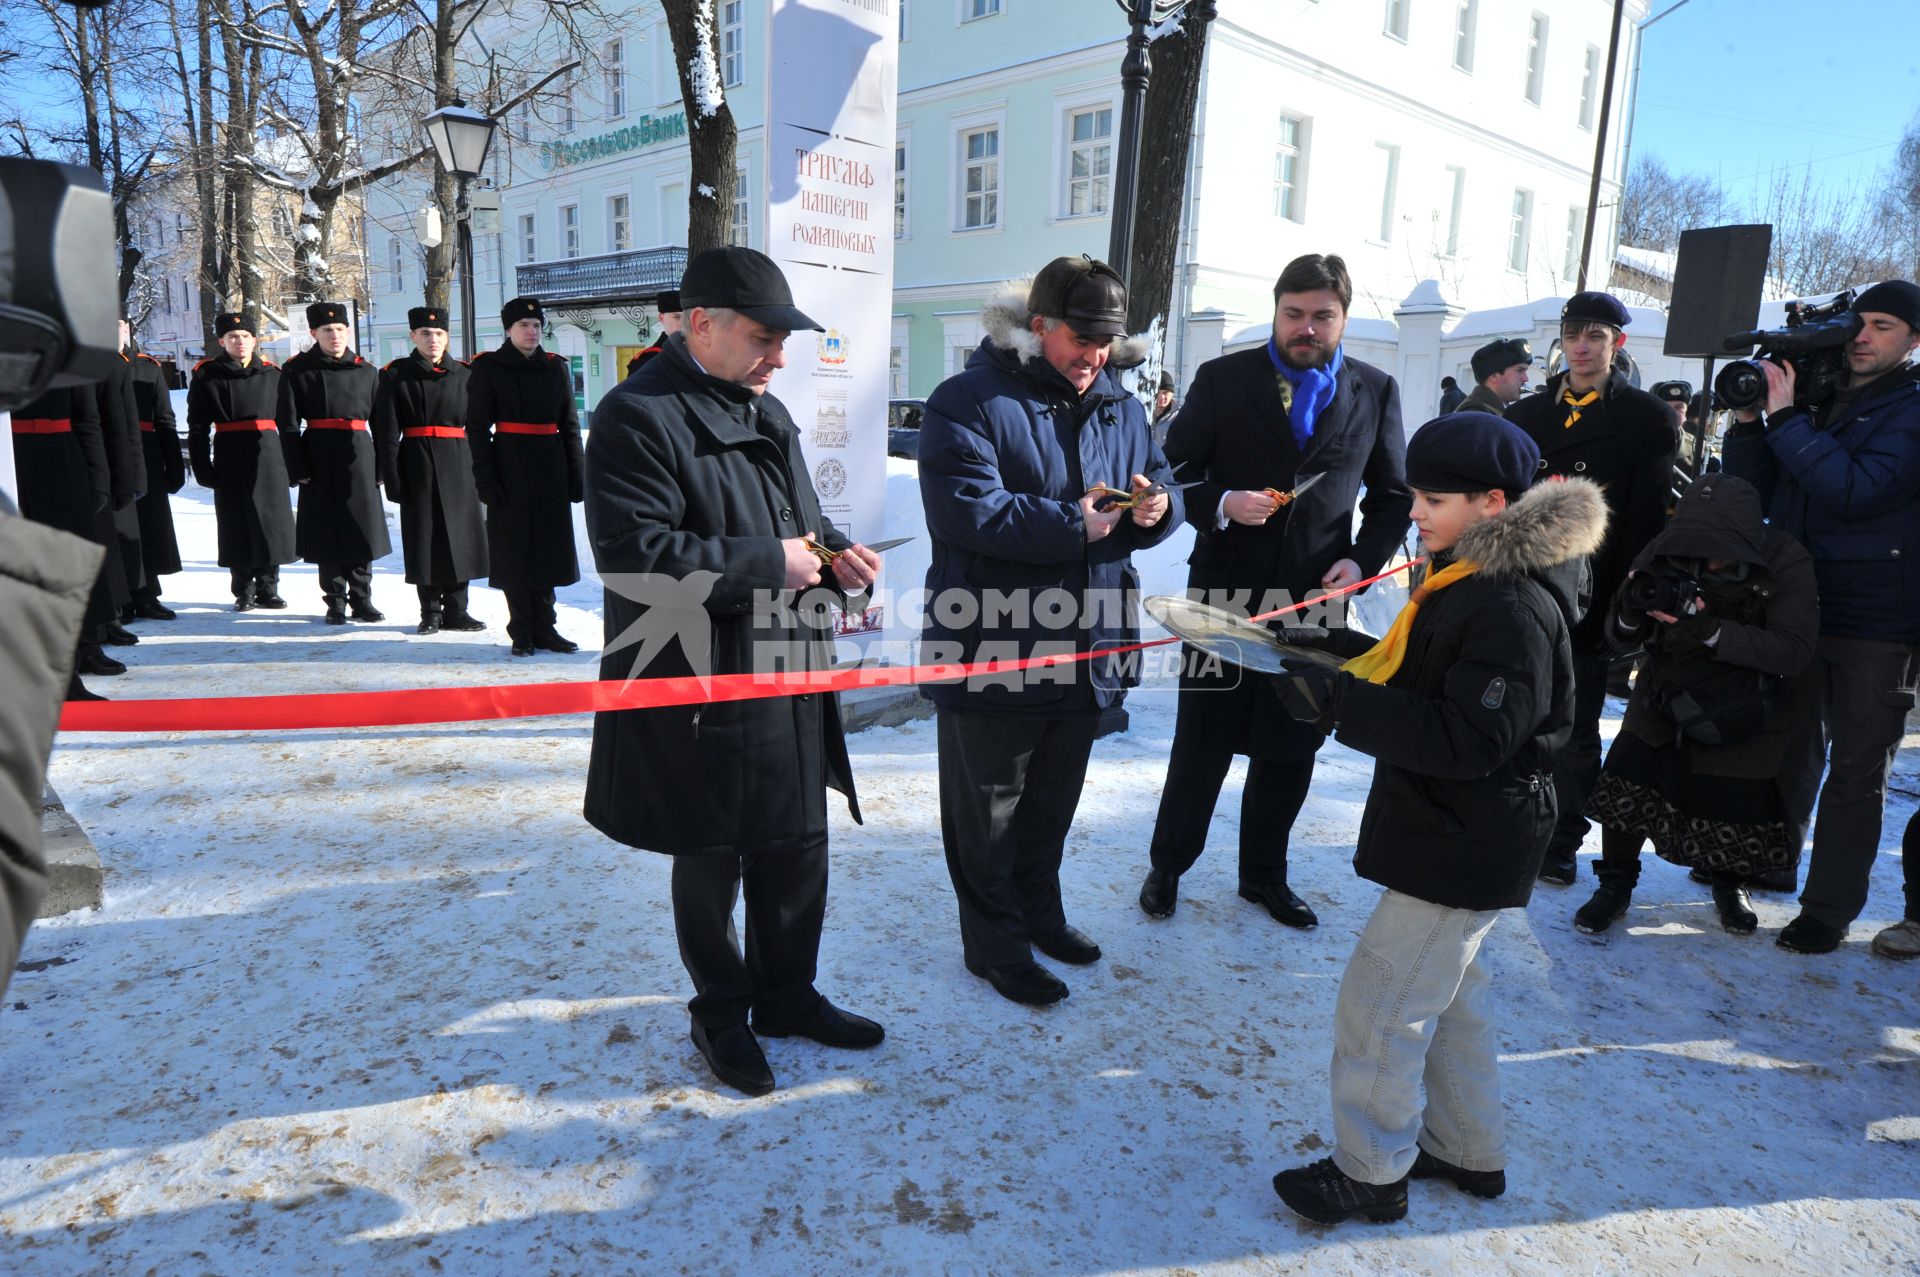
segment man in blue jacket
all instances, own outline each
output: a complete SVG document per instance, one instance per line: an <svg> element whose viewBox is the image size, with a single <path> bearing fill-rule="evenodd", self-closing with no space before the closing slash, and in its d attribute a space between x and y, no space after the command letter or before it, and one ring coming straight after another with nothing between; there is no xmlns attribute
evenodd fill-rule
<svg viewBox="0 0 1920 1277"><path fill-rule="evenodd" d="M1879 846L1888 771L1913 706L1920 637L1920 384L1910 358L1920 343L1920 286L1893 280L1862 291L1852 307L1863 323L1848 350L1848 379L1832 402L1811 412L1796 405L1794 368L1762 360L1769 387L1763 410L1740 411L1725 445L1723 468L1759 488L1773 524L1799 538L1813 554L1819 589L1821 630L1818 654L1808 676L1822 682L1825 749L1815 740L1799 766L1799 789L1810 798L1824 761L1828 774L1819 795L1811 858L1799 915L1784 928L1776 943L1794 952L1825 953L1836 949L1866 904L1871 867Z"/></svg>
<svg viewBox="0 0 1920 1277"><path fill-rule="evenodd" d="M963 371L937 387L927 404L919 455L922 495L932 543L924 660L1011 661L1053 655L1093 654L1092 658L929 686L925 693L938 707L939 776L944 847L957 898L966 966L1011 1000L1041 1006L1068 996L1068 986L1034 962L1033 948L1064 963L1085 964L1100 958L1099 946L1065 920L1058 873L1102 708L1121 701L1138 676L1131 656L1098 654L1136 641L1138 580L1129 555L1170 535L1183 517L1178 493L1148 491L1166 466L1140 402L1122 389L1108 362L1124 366L1140 352L1125 338L1126 288L1112 268L1089 258L1062 258L1051 262L1030 284L1012 285L983 309L988 334ZM1121 503L1100 488L1136 493Z"/></svg>

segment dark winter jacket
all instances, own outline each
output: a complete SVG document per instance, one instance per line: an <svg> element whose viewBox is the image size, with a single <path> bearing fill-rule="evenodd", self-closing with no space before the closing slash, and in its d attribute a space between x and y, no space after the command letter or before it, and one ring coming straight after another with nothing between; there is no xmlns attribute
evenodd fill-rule
<svg viewBox="0 0 1920 1277"><path fill-rule="evenodd" d="M138 353L127 357L131 373L148 486L145 495L136 502L144 569L149 578L180 572L182 567L168 496L185 486L185 466L165 368L150 356Z"/></svg>
<svg viewBox="0 0 1920 1277"><path fill-rule="evenodd" d="M813 589L779 607L785 581L784 540L811 532L830 549L850 544L822 515L794 423L778 399L704 374L675 334L664 351L601 400L590 439L586 518L597 571L605 582L603 680L827 668L833 664L831 590ZM596 714L585 802L586 820L620 843L669 855L799 851L826 836L828 787L843 793L857 822L859 815L836 696L804 695Z"/></svg>
<svg viewBox="0 0 1920 1277"><path fill-rule="evenodd" d="M374 440L380 456L380 475L389 499L398 502L406 581L416 585L454 586L488 575L486 531L472 470L472 453L465 428L469 367L447 355L434 365L416 353L388 363L380 375L373 413Z"/></svg>
<svg viewBox="0 0 1920 1277"><path fill-rule="evenodd" d="M217 561L221 566L257 571L296 560L287 448L291 442L292 422L279 419L280 369L256 354L244 368L224 353L195 366L188 399L189 452L196 481L214 490L217 522Z"/></svg>
<svg viewBox="0 0 1920 1277"><path fill-rule="evenodd" d="M1332 564L1350 557L1368 577L1380 571L1399 545L1409 525L1411 497L1404 475L1405 439L1397 383L1382 371L1353 357L1346 357L1333 400L1319 416L1304 453L1296 444L1265 347L1221 357L1201 365L1169 440L1168 459L1181 466L1180 477L1207 480L1187 492L1187 515L1198 533L1189 561L1188 589L1214 605L1248 616L1307 600ZM1210 739L1239 753L1277 761L1305 761L1320 746L1321 734L1282 711L1269 680L1242 678L1236 668L1207 670L1188 661L1179 704L1184 732L1203 728ZM1327 476L1296 501L1279 509L1263 526L1217 525L1221 498L1230 490L1290 489L1316 473ZM1342 625L1347 605L1338 602L1325 610L1327 624Z"/></svg>
<svg viewBox="0 0 1920 1277"><path fill-rule="evenodd" d="M95 387L103 440L109 466L112 505L117 510L127 509L149 486L139 424L140 420L131 367L124 359Z"/></svg>
<svg viewBox="0 0 1920 1277"><path fill-rule="evenodd" d="M1143 405L1123 390L1111 368L1103 368L1083 396L1040 356L1039 338L1026 328L1025 288L1004 289L983 311L988 334L963 371L938 385L928 401L919 446L920 488L933 548L926 583L930 603L922 641L922 661L1010 660L1128 645L1137 641L1139 577L1129 561L1132 551L1156 544L1177 528L1182 515L1181 492L1170 493L1169 510L1153 527L1141 528L1125 512L1107 536L1089 545L1078 501L1094 485L1128 489L1133 474L1159 475L1166 460L1151 440ZM1126 658L1096 658L1082 665L926 686L921 693L937 705L1034 713L1058 713L1064 703L1112 705L1139 679L1138 664Z"/></svg>
<svg viewBox="0 0 1920 1277"><path fill-rule="evenodd" d="M350 349L340 360L327 357L317 346L295 355L283 366L281 383L282 417L299 429L299 446L288 450L301 469L292 477L302 481L296 519L296 547L301 559L313 564L360 564L379 559L392 551L379 489L371 422L379 373Z"/></svg>
<svg viewBox="0 0 1920 1277"><path fill-rule="evenodd" d="M1818 583L1822 634L1908 644L1920 642L1920 384L1911 370L1898 370L1863 390L1831 420L1817 423L1805 410L1792 409L1761 423L1740 424L1730 430L1724 449L1724 471L1754 484L1773 525L1791 534L1812 552Z"/></svg>
<svg viewBox="0 0 1920 1277"><path fill-rule="evenodd" d="M1549 378L1545 391L1524 397L1506 409L1506 418L1526 431L1541 450L1540 475L1589 478L1602 488L1609 510L1607 538L1593 561L1594 598L1605 601L1616 593L1635 557L1662 527L1671 502L1672 472L1676 441L1671 412L1664 402L1633 386L1617 369L1601 389L1601 398L1585 408L1575 426L1565 427L1568 409L1561 399L1567 373ZM1605 653L1604 606L1595 606L1573 632L1575 649L1585 654Z"/></svg>
<svg viewBox="0 0 1920 1277"><path fill-rule="evenodd" d="M1599 489L1585 481L1539 483L1500 515L1471 526L1460 537L1450 558L1476 562L1479 571L1426 598L1415 617L1403 666L1384 686L1339 676L1336 739L1378 760L1355 851L1356 873L1391 889L1443 906L1480 910L1520 907L1528 900L1556 819L1552 762L1572 731L1573 693L1570 629L1580 615L1587 556L1601 544L1607 511Z"/></svg>
<svg viewBox="0 0 1920 1277"><path fill-rule="evenodd" d="M1477 383L1472 390L1464 395L1457 406L1457 410L1466 411L1479 411L1504 416L1508 406L1495 394L1483 384Z"/></svg>
<svg viewBox="0 0 1920 1277"><path fill-rule="evenodd" d="M491 585L503 589L542 589L570 584L580 579L569 502L582 500L582 444L569 361L540 347L525 357L507 340L498 350L480 353L472 363L468 389L467 424L475 480L481 500L486 503ZM549 433L517 431L515 425L555 428Z"/></svg>
<svg viewBox="0 0 1920 1277"><path fill-rule="evenodd" d="M97 542L101 539L98 515L110 506L111 478L102 438L96 398L91 387L49 390L12 414L12 443L21 514L32 520Z"/></svg>
<svg viewBox="0 0 1920 1277"><path fill-rule="evenodd" d="M1627 607L1621 595L1613 600L1606 632L1610 642L1624 652L1644 645L1648 656L1637 676L1622 727L1650 744L1681 746L1694 774L1755 779L1776 778L1790 745L1820 714L1817 682L1804 676L1817 647L1819 612L1813 558L1789 534L1765 524L1757 491L1744 481L1724 473L1702 476L1683 495L1667 528L1642 551L1634 566L1636 572L1681 569L1704 581L1705 611L1670 626ZM1710 747L1681 737L1672 715L1658 708L1675 689L1694 686L1728 668L1754 670L1778 679L1765 730L1722 746ZM1725 560L1739 568L1702 579L1699 574L1707 560Z"/></svg>

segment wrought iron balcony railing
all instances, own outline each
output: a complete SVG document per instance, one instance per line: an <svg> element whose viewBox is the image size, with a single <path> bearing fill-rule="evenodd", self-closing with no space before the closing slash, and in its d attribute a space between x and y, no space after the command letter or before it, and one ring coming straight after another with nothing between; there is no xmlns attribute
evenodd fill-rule
<svg viewBox="0 0 1920 1277"><path fill-rule="evenodd" d="M555 261L523 264L515 267L518 295L538 297L546 304L611 305L649 301L664 289L677 288L687 265L687 249L682 246L666 246Z"/></svg>

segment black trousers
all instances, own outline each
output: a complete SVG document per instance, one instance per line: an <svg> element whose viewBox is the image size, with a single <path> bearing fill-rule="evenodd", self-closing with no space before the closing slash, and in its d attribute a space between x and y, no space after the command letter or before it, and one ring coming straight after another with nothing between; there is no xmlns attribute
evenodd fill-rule
<svg viewBox="0 0 1920 1277"><path fill-rule="evenodd" d="M1066 925L1059 882L1065 839L1075 815L1100 714L1090 706L1056 715L1033 715L941 707L938 712L938 772L944 850L957 901L964 955L969 969L980 970L1032 961L1030 937Z"/></svg>
<svg viewBox="0 0 1920 1277"><path fill-rule="evenodd" d="M509 612L507 629L510 640L522 640L531 641L554 630L556 624L555 593L552 588L513 587L503 589Z"/></svg>
<svg viewBox="0 0 1920 1277"><path fill-rule="evenodd" d="M1221 789L1232 762L1234 753L1213 748L1205 739L1176 733L1149 849L1154 870L1179 876L1189 870L1201 855ZM1287 882L1290 833L1307 796L1315 763L1310 756L1302 762L1281 762L1252 757L1242 792L1239 843L1239 882L1244 885L1282 885Z"/></svg>
<svg viewBox="0 0 1920 1277"><path fill-rule="evenodd" d="M1822 716L1826 739L1826 778L1820 789L1809 864L1800 901L1803 911L1829 926L1845 928L1859 916L1867 901L1871 868L1880 843L1888 771L1904 734L1907 714L1913 708L1916 673L1920 673L1920 648L1901 643L1822 636L1809 676L1823 681ZM1817 772L1822 759L1811 753L1799 763Z"/></svg>
<svg viewBox="0 0 1920 1277"><path fill-rule="evenodd" d="M1571 738L1554 760L1553 775L1559 814L1547 851L1547 862L1571 861L1591 828L1583 813L1601 771L1602 757L1599 723L1604 710L1611 657L1575 650L1572 665L1575 684L1574 713Z"/></svg>
<svg viewBox="0 0 1920 1277"><path fill-rule="evenodd" d="M457 617L467 615L469 598L468 583L462 582L452 585L418 585L416 589L423 618L431 614L436 616L448 615Z"/></svg>
<svg viewBox="0 0 1920 1277"><path fill-rule="evenodd" d="M330 609L343 609L349 602L356 608L371 605L371 572L369 563L329 563L316 565L323 598Z"/></svg>
<svg viewBox="0 0 1920 1277"><path fill-rule="evenodd" d="M278 565L259 569L236 568L230 569L230 589L236 600L243 598L251 599L262 593L277 593L279 574Z"/></svg>
<svg viewBox="0 0 1920 1277"><path fill-rule="evenodd" d="M683 962L696 990L688 1009L696 1022L709 1029L746 1023L750 1011L784 1017L804 1015L816 1006L819 996L814 988L828 883L828 844L825 837L800 851L675 857L672 871L671 894L675 927ZM743 952L732 921L733 906L744 887L745 944Z"/></svg>

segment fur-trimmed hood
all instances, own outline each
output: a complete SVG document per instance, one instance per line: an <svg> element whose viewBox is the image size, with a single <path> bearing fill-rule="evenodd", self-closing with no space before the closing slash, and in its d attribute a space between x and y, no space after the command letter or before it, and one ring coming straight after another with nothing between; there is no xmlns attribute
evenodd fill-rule
<svg viewBox="0 0 1920 1277"><path fill-rule="evenodd" d="M1022 361L1037 359L1041 356L1041 338L1029 328L1030 313L1026 305L1032 281L1030 277L1007 281L982 307L982 322L986 335L996 348L1012 353ZM1144 362L1150 352L1149 342L1142 336L1118 338L1109 347L1109 368L1125 369L1135 367Z"/></svg>
<svg viewBox="0 0 1920 1277"><path fill-rule="evenodd" d="M1498 515L1467 527L1450 551L1453 558L1473 561L1483 576L1504 577L1541 573L1597 551L1604 538L1609 513L1599 486L1585 478L1565 478L1539 482Z"/></svg>

